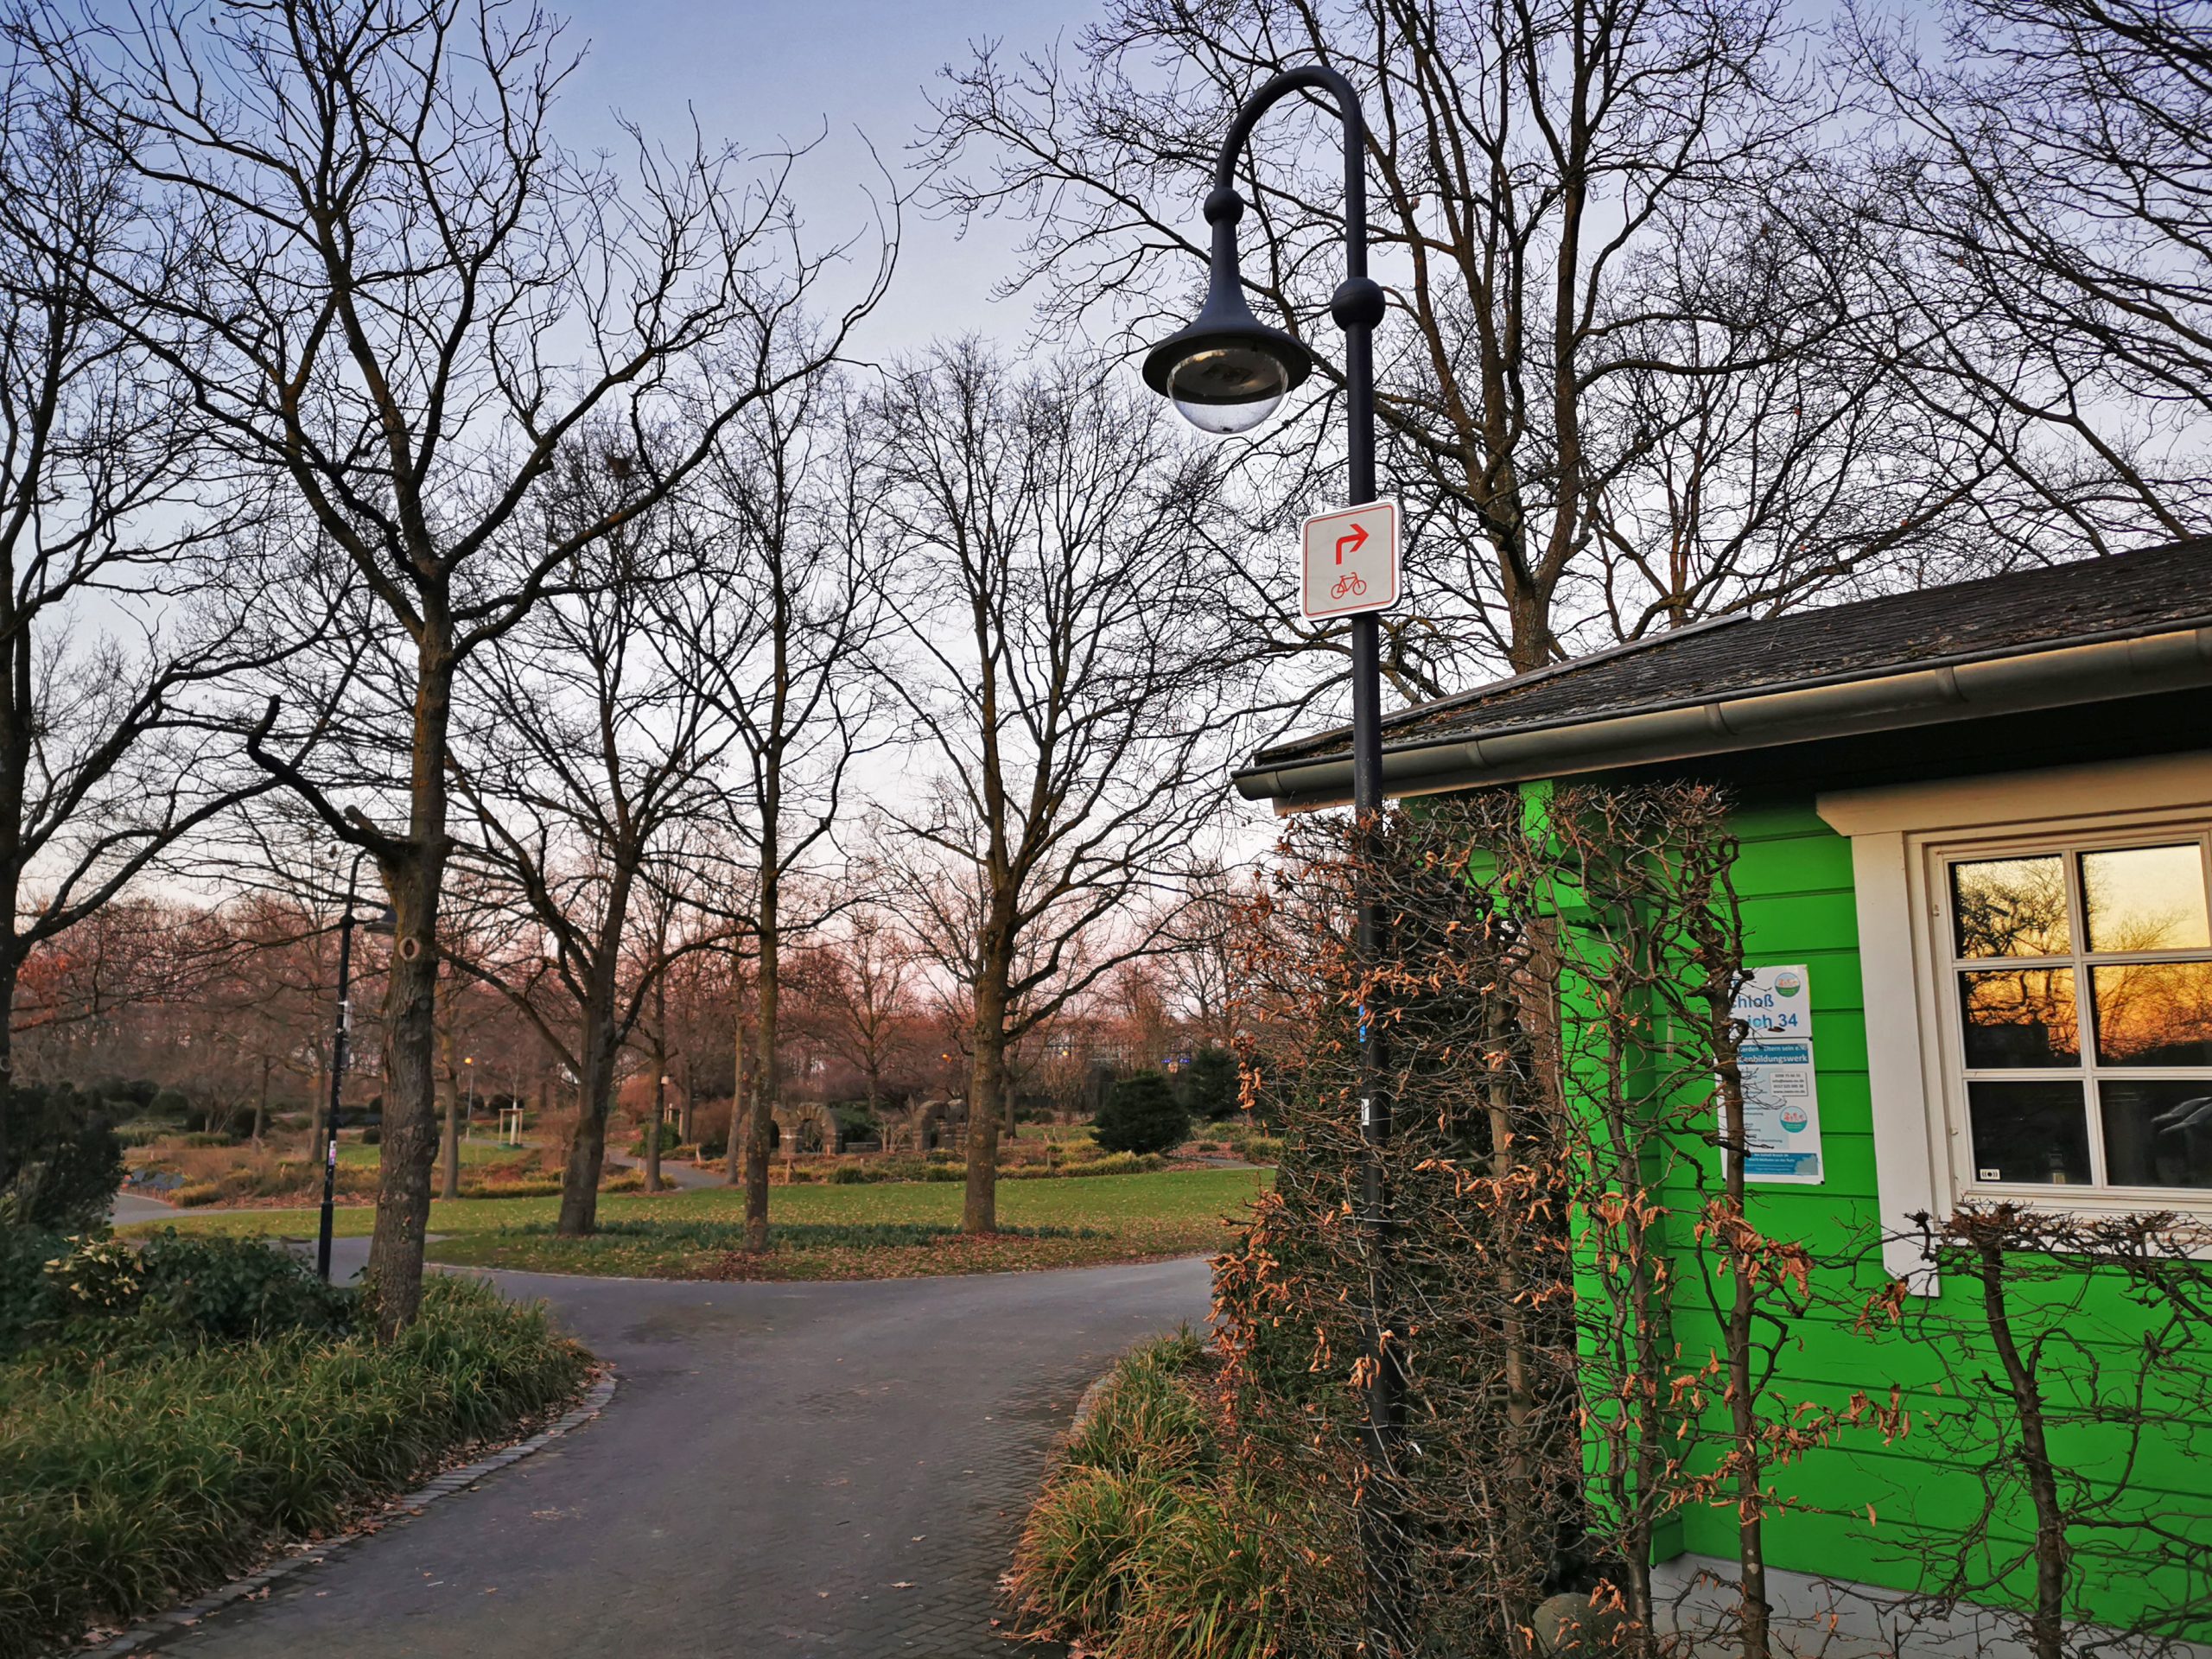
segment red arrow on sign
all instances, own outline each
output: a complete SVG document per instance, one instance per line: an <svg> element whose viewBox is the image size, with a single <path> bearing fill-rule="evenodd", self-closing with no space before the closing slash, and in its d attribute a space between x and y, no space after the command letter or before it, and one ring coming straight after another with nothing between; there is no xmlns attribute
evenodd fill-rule
<svg viewBox="0 0 2212 1659"><path fill-rule="evenodd" d="M1370 536L1363 525L1356 523L1352 531L1347 535L1338 537L1335 545L1335 562L1341 566L1347 548L1356 553L1366 543Z"/></svg>

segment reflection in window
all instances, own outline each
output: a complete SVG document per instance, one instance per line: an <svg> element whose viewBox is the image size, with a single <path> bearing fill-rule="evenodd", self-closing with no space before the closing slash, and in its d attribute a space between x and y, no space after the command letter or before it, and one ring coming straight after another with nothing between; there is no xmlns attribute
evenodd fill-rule
<svg viewBox="0 0 2212 1659"><path fill-rule="evenodd" d="M2123 1185L2212 1188L2212 1079L2105 1081L2099 1085L2108 1182Z"/></svg>
<svg viewBox="0 0 2212 1659"><path fill-rule="evenodd" d="M2209 904L2205 837L2170 835L2163 845L2052 847L2050 851L1953 861L1948 870L1959 1084L1963 1084L1975 1183L1996 1185L2095 1185L2138 1192L2212 1194L2212 904ZM2173 1201L2153 1196L2131 1201L2155 1206Z"/></svg>
<svg viewBox="0 0 2212 1659"><path fill-rule="evenodd" d="M1969 1083L1967 1091L1976 1179L1984 1182L2085 1185L2092 1179L2082 1086L2075 1082L1977 1082Z"/></svg>
<svg viewBox="0 0 2212 1659"><path fill-rule="evenodd" d="M2055 855L1957 863L1951 868L1953 912L1959 957L2041 957L2069 954L2071 950L2064 859Z"/></svg>
<svg viewBox="0 0 2212 1659"><path fill-rule="evenodd" d="M2212 962L2186 962L2098 965L2092 969L2099 1061L2107 1065L2198 1066L2212 1065Z"/></svg>
<svg viewBox="0 0 2212 1659"><path fill-rule="evenodd" d="M2092 852L2081 856L2082 877L2089 950L2101 953L2196 949L2212 943L2208 932L2202 850L2195 844Z"/></svg>
<svg viewBox="0 0 2212 1659"><path fill-rule="evenodd" d="M2079 1033L2073 969L2041 968L1964 972L1960 976L1967 1065L1974 1069L2069 1066L2078 1063Z"/></svg>

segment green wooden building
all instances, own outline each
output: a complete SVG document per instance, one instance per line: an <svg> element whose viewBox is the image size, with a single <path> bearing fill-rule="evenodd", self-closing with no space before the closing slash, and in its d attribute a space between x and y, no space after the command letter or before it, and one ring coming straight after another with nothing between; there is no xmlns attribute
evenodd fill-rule
<svg viewBox="0 0 2212 1659"><path fill-rule="evenodd" d="M1805 1110L1780 1112L1748 1167L1754 1222L1853 1263L1864 1288L1902 1281L1915 1319L1883 1331L1839 1313L1795 1334L1781 1383L1818 1402L1897 1387L1907 1404L1937 1412L1950 1355L1930 1351L1948 1307L1969 1326L1971 1287L1936 1272L1903 1233L1908 1217L2009 1198L2087 1218L2165 1210L2212 1220L2212 541L2206 540L1759 620L1724 618L1490 684L1391 716L1385 728L1385 791L1396 798L1570 779L1701 778L1725 785L1733 799L1748 968L1811 1012L1777 1065L1808 1062ZM1895 1592L1924 1587L1928 1555L1980 1526L2017 1539L2029 1523L1930 1436L1844 1434L1777 1474L1788 1506L1767 1525L1775 1602L1808 1625L1832 1613L1840 1626L1826 1653L1897 1650L1878 1614ZM2121 1449L2110 1433L2083 1427L2059 1452L2082 1469L2125 1462L2129 1496L2107 1513L2095 1562L2080 1566L2068 1617L2119 1628L2156 1616L2200 1642L2212 1638L2212 1603L2180 1561L2212 1547L2211 1410ZM1340 730L1263 751L1236 778L1242 793L1286 811L1344 804L1351 790L1347 734ZM1729 1574L1733 1521L1719 1509L1686 1509L1662 1551L1673 1582ZM2139 1327L2120 1288L2094 1290L2086 1311L2123 1334ZM2026 1592L2016 1581L1992 1587L1989 1600L2016 1605ZM1684 1308L1675 1339L1695 1347L1697 1314Z"/></svg>

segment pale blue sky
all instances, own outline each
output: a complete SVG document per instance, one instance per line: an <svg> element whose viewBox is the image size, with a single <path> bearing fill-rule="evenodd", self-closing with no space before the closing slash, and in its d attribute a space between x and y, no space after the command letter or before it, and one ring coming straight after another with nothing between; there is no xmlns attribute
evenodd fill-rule
<svg viewBox="0 0 2212 1659"><path fill-rule="evenodd" d="M1070 40L1097 11L1091 0L582 0L552 3L571 19L572 38L588 38L591 54L563 103L562 129L573 143L603 142L610 108L671 140L680 138L692 105L707 136L759 149L828 134L804 164L795 193L820 240L851 232L868 223L861 190L877 179L857 127L903 179L916 133L930 115L925 95L944 64L968 59L970 41L1002 38L1009 52L1043 48L1058 37ZM1010 267L1011 228L985 224L963 242L948 226L910 211L893 292L861 344L870 353L908 350L933 338L971 330L1018 343L1028 322L1026 304L990 302L989 290Z"/></svg>

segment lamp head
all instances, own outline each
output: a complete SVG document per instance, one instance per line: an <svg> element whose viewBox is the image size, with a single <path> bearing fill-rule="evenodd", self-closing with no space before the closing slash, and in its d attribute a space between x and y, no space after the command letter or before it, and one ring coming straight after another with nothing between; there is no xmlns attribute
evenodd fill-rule
<svg viewBox="0 0 2212 1659"><path fill-rule="evenodd" d="M1199 315L1192 323L1150 349L1142 365L1145 380L1198 429L1217 435L1249 431L1263 423L1312 372L1313 356L1295 337L1259 322L1242 294L1234 229L1243 204L1233 189L1222 188L1209 194L1204 212L1214 232L1209 294Z"/></svg>

